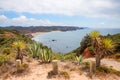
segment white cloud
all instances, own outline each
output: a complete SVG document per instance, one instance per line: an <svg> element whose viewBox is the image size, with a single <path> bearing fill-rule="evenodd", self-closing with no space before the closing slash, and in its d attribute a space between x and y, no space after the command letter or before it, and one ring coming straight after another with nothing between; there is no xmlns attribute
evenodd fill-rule
<svg viewBox="0 0 120 80"><path fill-rule="evenodd" d="M97 24L101 26L104 25L106 24L104 22L101 22Z"/></svg>
<svg viewBox="0 0 120 80"><path fill-rule="evenodd" d="M32 18L27 18L27 17L23 15L19 17L10 19L10 18L5 17L7 16L1 15L0 16L0 25L9 25L22 26L33 26L31 25L36 26L46 26L59 25L63 25L59 23L55 23L48 20L39 20Z"/></svg>
<svg viewBox="0 0 120 80"><path fill-rule="evenodd" d="M108 18L114 17L118 17L118 16L120 17L119 11L120 7L120 1L118 0L0 0L0 9L4 10L5 11L13 11L22 13L23 12L33 13L42 14L60 14L72 16L75 15L87 16L92 17L110 17Z"/></svg>

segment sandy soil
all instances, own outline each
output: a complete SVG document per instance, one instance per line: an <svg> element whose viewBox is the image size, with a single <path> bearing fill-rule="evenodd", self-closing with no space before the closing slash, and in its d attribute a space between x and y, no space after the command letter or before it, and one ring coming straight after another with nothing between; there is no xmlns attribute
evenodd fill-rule
<svg viewBox="0 0 120 80"><path fill-rule="evenodd" d="M112 59L102 59L101 62L101 64L107 66L108 67L112 67L112 68L117 70L120 71L120 62L118 62ZM90 59L86 59L83 61L95 61L95 59L93 58L88 58Z"/></svg>
<svg viewBox="0 0 120 80"><path fill-rule="evenodd" d="M33 61L29 63L30 68L30 72L25 75L19 76L15 76L15 75L10 77L7 79L5 80L67 80L69 79L65 79L64 77L57 76L54 78L47 79L49 78L47 78L48 72L52 70L52 66L51 62L50 64L38 64L40 63L36 60L33 60ZM77 69L74 71L70 71L71 68L77 68L77 65L76 64L72 62L68 62L66 61L64 62L58 61L58 65L59 71L64 71L68 72L68 73L70 77L70 78L69 80L120 80L120 78L115 76L111 76L107 77L109 76L98 78L99 77L95 77L92 79L89 78L86 72L83 72L80 76L80 71L81 70ZM118 70L120 70L120 63L116 63L116 61L112 61L112 62L106 59L104 59L103 61L102 59L102 64L104 64L108 66L114 66L112 67ZM87 60L91 61L89 60L94 60L93 58L91 59L87 59ZM0 80L2 80L1 78ZM116 67L117 66L119 67Z"/></svg>

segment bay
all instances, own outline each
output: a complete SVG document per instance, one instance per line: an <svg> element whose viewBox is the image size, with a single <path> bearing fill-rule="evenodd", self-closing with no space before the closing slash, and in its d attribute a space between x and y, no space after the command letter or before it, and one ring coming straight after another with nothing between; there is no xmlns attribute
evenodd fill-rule
<svg viewBox="0 0 120 80"><path fill-rule="evenodd" d="M92 31L96 30L100 32L102 35L113 34L120 33L120 29L91 29L87 28L85 29L78 30L74 31L72 31L60 32L62 31L58 32L50 32L38 35L33 37L34 40L38 42L40 42L49 47L53 50L53 52L57 53L61 52L59 53L67 53L79 47L80 45L81 40L85 37L84 36Z"/></svg>

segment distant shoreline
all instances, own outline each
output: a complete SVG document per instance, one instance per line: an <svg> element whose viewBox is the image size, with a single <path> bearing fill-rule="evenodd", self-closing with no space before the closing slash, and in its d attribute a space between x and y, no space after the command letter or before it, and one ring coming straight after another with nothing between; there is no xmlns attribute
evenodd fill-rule
<svg viewBox="0 0 120 80"><path fill-rule="evenodd" d="M36 33L32 33L30 34L34 37L42 34L50 33L48 32L34 32ZM52 32L61 32L58 30L54 31L49 31Z"/></svg>

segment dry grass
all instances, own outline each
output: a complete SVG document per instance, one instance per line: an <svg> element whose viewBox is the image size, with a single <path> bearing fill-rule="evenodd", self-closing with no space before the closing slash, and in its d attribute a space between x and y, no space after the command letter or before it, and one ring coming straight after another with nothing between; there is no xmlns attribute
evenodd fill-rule
<svg viewBox="0 0 120 80"><path fill-rule="evenodd" d="M60 71L60 75L66 79L64 80L69 79L70 79L70 76L67 71Z"/></svg>

